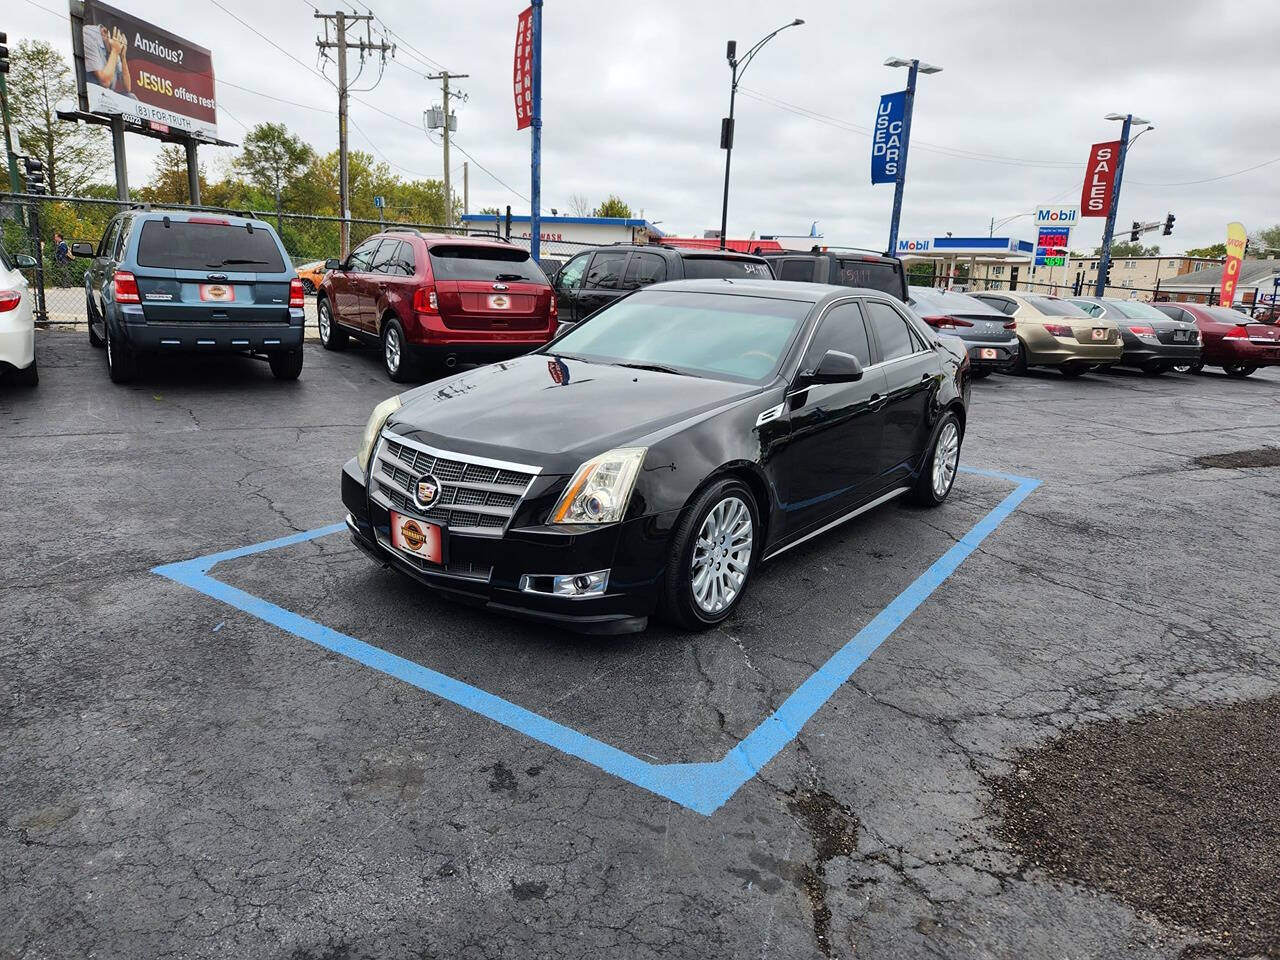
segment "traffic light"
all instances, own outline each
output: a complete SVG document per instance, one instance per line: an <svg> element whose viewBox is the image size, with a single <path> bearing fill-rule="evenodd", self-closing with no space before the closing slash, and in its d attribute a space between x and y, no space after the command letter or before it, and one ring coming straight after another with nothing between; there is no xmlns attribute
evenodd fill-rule
<svg viewBox="0 0 1280 960"><path fill-rule="evenodd" d="M1130 235L1130 241L1134 243L1138 242L1140 234L1140 224L1137 220L1132 223L1132 231Z"/></svg>
<svg viewBox="0 0 1280 960"><path fill-rule="evenodd" d="M1110 275L1112 267L1112 262L1109 260L1102 274L1102 281L1104 288L1110 285Z"/></svg>
<svg viewBox="0 0 1280 960"><path fill-rule="evenodd" d="M10 67L9 52L7 46L7 33L0 31L0 74L8 74Z"/></svg>
<svg viewBox="0 0 1280 960"><path fill-rule="evenodd" d="M1168 213L1164 225L1162 235L1167 236L1171 235L1173 230L1173 226L1176 218L1172 213Z"/></svg>
<svg viewBox="0 0 1280 960"><path fill-rule="evenodd" d="M47 190L44 178L43 164L39 161L25 156L23 162L26 175L26 193L31 194L46 194Z"/></svg>

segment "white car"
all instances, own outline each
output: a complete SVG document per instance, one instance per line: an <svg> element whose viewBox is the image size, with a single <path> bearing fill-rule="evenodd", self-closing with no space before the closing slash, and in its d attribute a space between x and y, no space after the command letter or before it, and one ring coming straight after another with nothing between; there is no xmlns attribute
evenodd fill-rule
<svg viewBox="0 0 1280 960"><path fill-rule="evenodd" d="M11 258L0 248L0 372L9 372L9 380L20 385L34 386L39 382L35 352L33 296L28 287L27 279L18 270L34 268L37 262L31 256L21 255Z"/></svg>

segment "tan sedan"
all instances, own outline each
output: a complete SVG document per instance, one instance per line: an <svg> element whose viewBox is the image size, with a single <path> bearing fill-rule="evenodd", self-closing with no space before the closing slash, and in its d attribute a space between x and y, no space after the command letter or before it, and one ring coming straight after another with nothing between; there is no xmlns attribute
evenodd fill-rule
<svg viewBox="0 0 1280 960"><path fill-rule="evenodd" d="M1078 306L1063 298L1044 294L985 291L968 294L1014 318L1021 349L1017 364L1010 372L1023 374L1028 366L1052 366L1068 377L1078 376L1093 368L1114 365L1122 359L1123 345L1119 329L1114 321L1090 316Z"/></svg>

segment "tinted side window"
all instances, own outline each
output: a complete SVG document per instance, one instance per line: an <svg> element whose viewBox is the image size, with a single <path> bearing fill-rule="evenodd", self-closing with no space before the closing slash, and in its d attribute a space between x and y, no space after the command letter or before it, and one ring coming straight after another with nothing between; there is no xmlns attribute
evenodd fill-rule
<svg viewBox="0 0 1280 960"><path fill-rule="evenodd" d="M632 254L631 259L626 268L622 284L625 289L633 289L666 280L666 262L661 256L651 253L637 252Z"/></svg>
<svg viewBox="0 0 1280 960"><path fill-rule="evenodd" d="M412 243L401 241L396 256L394 263L397 273L402 276L413 276L416 272L416 260Z"/></svg>
<svg viewBox="0 0 1280 960"><path fill-rule="evenodd" d="M849 302L833 306L822 319L807 352L802 366L806 369L814 369L828 350L835 350L856 356L864 366L871 364L868 336L862 313L857 303Z"/></svg>
<svg viewBox="0 0 1280 960"><path fill-rule="evenodd" d="M132 226L133 226L133 218L127 217L120 221L120 232L114 248L113 258L117 260L122 259L128 244Z"/></svg>
<svg viewBox="0 0 1280 960"><path fill-rule="evenodd" d="M628 256L628 252L611 251L594 253L585 279L584 288L589 289L615 289L619 288L625 263Z"/></svg>
<svg viewBox="0 0 1280 960"><path fill-rule="evenodd" d="M380 238L373 238L362 243L353 250L349 259L349 270L357 272L368 272L371 260L380 242Z"/></svg>
<svg viewBox="0 0 1280 960"><path fill-rule="evenodd" d="M870 323L875 332L876 338L880 348L880 361L887 361L910 355L918 350L917 342L913 337L906 320L887 304L876 301L867 301L866 306Z"/></svg>
<svg viewBox="0 0 1280 960"><path fill-rule="evenodd" d="M383 239L370 261L369 273L391 274L396 272L393 265L400 245L399 241L392 239Z"/></svg>
<svg viewBox="0 0 1280 960"><path fill-rule="evenodd" d="M849 259L840 260L838 284L848 286L870 288L898 297L902 297L903 287L900 264L896 261L868 261Z"/></svg>
<svg viewBox="0 0 1280 960"><path fill-rule="evenodd" d="M781 265L780 279L788 281L811 281L813 277L813 264L808 260L784 260Z"/></svg>
<svg viewBox="0 0 1280 960"><path fill-rule="evenodd" d="M109 225L100 242L97 252L98 257L107 256L109 251L113 249L120 227L120 220L113 220Z"/></svg>
<svg viewBox="0 0 1280 960"><path fill-rule="evenodd" d="M556 283L561 289L568 290L574 289L580 285L587 265L590 259L591 253L578 255L565 264L557 276Z"/></svg>

